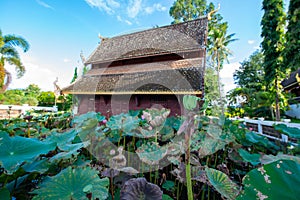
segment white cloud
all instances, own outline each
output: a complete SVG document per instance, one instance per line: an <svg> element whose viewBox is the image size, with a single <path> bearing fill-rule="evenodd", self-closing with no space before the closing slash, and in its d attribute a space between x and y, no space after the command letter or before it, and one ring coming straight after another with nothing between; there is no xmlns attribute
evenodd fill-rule
<svg viewBox="0 0 300 200"><path fill-rule="evenodd" d="M248 40L248 44L250 44L250 45L255 43L255 40Z"/></svg>
<svg viewBox="0 0 300 200"><path fill-rule="evenodd" d="M70 61L70 59L66 58L64 58L63 61L65 63L69 63Z"/></svg>
<svg viewBox="0 0 300 200"><path fill-rule="evenodd" d="M240 63L236 62L228 64L225 64L223 68L220 72L221 81L224 85L224 92L225 94L230 90L235 88L237 86L234 83L233 77L233 73L240 67Z"/></svg>
<svg viewBox="0 0 300 200"><path fill-rule="evenodd" d="M156 3L151 6L149 6L144 9L147 14L151 14L155 11L166 11L167 8L158 3Z"/></svg>
<svg viewBox="0 0 300 200"><path fill-rule="evenodd" d="M44 2L41 0L36 0L37 3L42 6L46 8L54 10L54 8L48 4Z"/></svg>
<svg viewBox="0 0 300 200"><path fill-rule="evenodd" d="M101 12L102 10L109 14L113 14L115 12L114 9L115 8L119 7L120 5L119 3L113 0L85 0L86 3L91 7L95 7L99 9Z"/></svg>
<svg viewBox="0 0 300 200"><path fill-rule="evenodd" d="M142 0L130 0L128 5L127 8L127 13L128 17L133 18L135 18L139 13L142 9L141 10L142 6Z"/></svg>
<svg viewBox="0 0 300 200"><path fill-rule="evenodd" d="M128 20L124 20L120 15L117 15L117 20L121 22L124 22L129 25L132 25L132 22Z"/></svg>

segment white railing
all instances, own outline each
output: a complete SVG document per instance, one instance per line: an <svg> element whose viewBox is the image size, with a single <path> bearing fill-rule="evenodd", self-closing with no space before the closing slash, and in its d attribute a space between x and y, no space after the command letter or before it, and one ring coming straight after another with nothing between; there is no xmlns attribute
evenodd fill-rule
<svg viewBox="0 0 300 200"><path fill-rule="evenodd" d="M19 116L19 115L27 113L25 112L27 111L33 110L40 111L55 112L59 111L58 110L57 106L50 107L34 106L29 106L28 104L25 104L21 105L0 105L0 119L9 118L14 118Z"/></svg>
<svg viewBox="0 0 300 200"><path fill-rule="evenodd" d="M283 134L281 134L281 138L278 138L264 133L263 130L263 126L267 126L272 127L277 124L285 124L286 126L300 129L300 124L298 123L289 123L290 120L284 120L280 122L278 121L266 121L262 118L260 118L257 120L247 118L243 118L242 120L246 125L246 123L253 124L257 125L258 130L258 134L265 136L272 139L277 140L284 142L288 142L289 139L287 135ZM293 143L296 145L298 144Z"/></svg>

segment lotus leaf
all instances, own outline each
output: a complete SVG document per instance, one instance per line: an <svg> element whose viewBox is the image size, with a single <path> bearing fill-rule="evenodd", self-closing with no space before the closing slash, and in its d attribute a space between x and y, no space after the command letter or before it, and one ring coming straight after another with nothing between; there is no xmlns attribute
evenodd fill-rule
<svg viewBox="0 0 300 200"><path fill-rule="evenodd" d="M174 192L175 190L175 185L174 181L171 181L167 180L163 183L162 188L163 188L169 191L170 191Z"/></svg>
<svg viewBox="0 0 300 200"><path fill-rule="evenodd" d="M3 132L0 132L0 161L6 170L8 174L11 174L16 171L21 164L25 161L32 161L33 159L41 154L45 154L55 149L56 147L56 143L54 142L52 143L42 142L36 139L30 138L26 138L18 136L13 137L9 137L7 133Z"/></svg>
<svg viewBox="0 0 300 200"><path fill-rule="evenodd" d="M279 154L275 156L271 155L263 155L261 158L261 163L263 164L267 164L280 160L292 160L298 163L299 165L300 163L300 157L288 155L280 153Z"/></svg>
<svg viewBox="0 0 300 200"><path fill-rule="evenodd" d="M239 154L243 159L244 161L249 162L253 165L254 165L254 166L259 164L260 162L260 154L252 154L245 150L241 148L239 149L238 150Z"/></svg>
<svg viewBox="0 0 300 200"><path fill-rule="evenodd" d="M163 193L162 200L173 200L173 198L172 198L168 195L164 194Z"/></svg>
<svg viewBox="0 0 300 200"><path fill-rule="evenodd" d="M278 124L274 126L275 130L280 131L280 132L285 134L292 138L300 139L300 130L299 128L291 127L286 126L288 125L282 124Z"/></svg>
<svg viewBox="0 0 300 200"><path fill-rule="evenodd" d="M300 193L299 187L300 183L299 176L300 178L300 164L294 161L290 160L279 160L266 165L256 169L251 170L243 179L244 191L238 196L238 200L258 199L262 200L265 199L280 200L284 199L295 200L299 199Z"/></svg>
<svg viewBox="0 0 300 200"><path fill-rule="evenodd" d="M6 188L1 188L0 191L0 196L2 200L10 200L11 199L9 190Z"/></svg>
<svg viewBox="0 0 300 200"><path fill-rule="evenodd" d="M54 131L43 141L48 142L55 142L57 143L57 147L61 149L67 144L71 143L74 139L77 134L76 130L72 129L71 129L64 132L58 132Z"/></svg>
<svg viewBox="0 0 300 200"><path fill-rule="evenodd" d="M156 143L153 142L151 143L144 144L136 150L136 152L141 160L146 163L150 165L158 165L160 160L164 158L166 156L167 152L167 148L163 147L161 147Z"/></svg>
<svg viewBox="0 0 300 200"><path fill-rule="evenodd" d="M109 179L107 178L100 179L97 171L88 167L84 169L81 168L73 169L70 167L68 167L55 176L48 179L41 184L39 189L34 190L32 193L37 194L33 199L45 199L49 200L66 199L75 199L73 200L82 199L88 199L86 196L87 193L91 193L93 199L97 198L101 200L107 199L108 195L108 191ZM85 191L88 190L88 192Z"/></svg>
<svg viewBox="0 0 300 200"><path fill-rule="evenodd" d="M279 147L272 142L268 140L265 136L258 135L257 133L253 132L247 132L246 135L247 142L248 141L252 143L261 145L267 148L272 148L276 150L279 150Z"/></svg>
<svg viewBox="0 0 300 200"><path fill-rule="evenodd" d="M138 200L142 199L147 200L162 200L162 197L163 193L157 185L150 183L144 178L134 178L129 180L124 184L124 185L121 190L120 197L121 200Z"/></svg>
<svg viewBox="0 0 300 200"><path fill-rule="evenodd" d="M77 156L77 155L81 152L77 151L84 147L87 147L89 145L89 141L86 142L73 144L67 144L63 146L63 152L61 152L57 154L50 159L50 162L59 161L65 159L70 159Z"/></svg>
<svg viewBox="0 0 300 200"><path fill-rule="evenodd" d="M205 168L205 169L208 180L211 184L220 194L228 199L232 200L236 200L235 199L239 192L238 187L235 183L231 181L229 177L224 173L220 171L210 168Z"/></svg>
<svg viewBox="0 0 300 200"><path fill-rule="evenodd" d="M72 122L72 123L76 124L80 124L85 121L89 119L98 119L99 117L96 112L89 112L81 115L75 116Z"/></svg>
<svg viewBox="0 0 300 200"><path fill-rule="evenodd" d="M45 172L49 169L50 165L50 164L47 158L46 160L45 158L40 160L38 158L29 163L24 164L22 167L24 170L24 171L29 172L36 172L43 173Z"/></svg>
<svg viewBox="0 0 300 200"><path fill-rule="evenodd" d="M147 122L153 127L157 127L162 126L165 122L167 118L170 113L170 110L163 108L161 110L154 108L150 108L152 109L148 109L144 111L143 110L143 115Z"/></svg>
<svg viewBox="0 0 300 200"><path fill-rule="evenodd" d="M162 140L163 142L168 140L174 137L174 129L172 127L168 126L163 126L163 127L159 132L161 142Z"/></svg>
<svg viewBox="0 0 300 200"><path fill-rule="evenodd" d="M120 113L122 114L112 116L109 120L106 125L112 130L117 130L126 135L126 134L131 135L133 130L134 130L139 127L139 125L140 119L136 117L133 117L128 114Z"/></svg>

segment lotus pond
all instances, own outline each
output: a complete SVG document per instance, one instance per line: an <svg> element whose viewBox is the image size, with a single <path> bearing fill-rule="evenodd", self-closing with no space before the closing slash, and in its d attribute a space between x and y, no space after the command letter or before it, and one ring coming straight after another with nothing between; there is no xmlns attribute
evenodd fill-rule
<svg viewBox="0 0 300 200"><path fill-rule="evenodd" d="M107 119L99 113L91 112L74 117L69 113L47 114L37 114L29 113L21 118L2 120L0 126L0 199L98 199L118 199L131 200L142 199L165 200L176 199L180 200L189 199L297 199L300 195L300 167L299 146L286 143L274 142L247 129L242 122L229 120L225 118L210 118L194 111L188 111L186 116L176 117L169 117L169 110L148 109L115 115ZM287 127L277 128L284 133L293 135L299 141L299 134Z"/></svg>

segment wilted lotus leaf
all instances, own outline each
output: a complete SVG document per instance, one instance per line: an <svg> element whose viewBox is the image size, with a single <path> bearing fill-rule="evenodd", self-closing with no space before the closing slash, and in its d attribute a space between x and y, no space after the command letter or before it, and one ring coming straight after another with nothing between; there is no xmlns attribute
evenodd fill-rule
<svg viewBox="0 0 300 200"><path fill-rule="evenodd" d="M119 175L120 174L119 170L116 170L111 168L107 168L101 172L101 175L107 177L112 178Z"/></svg>
<svg viewBox="0 0 300 200"><path fill-rule="evenodd" d="M131 132L140 126L139 125L140 119L136 117L131 116L128 114L120 113L122 114L112 116L109 120L106 125L112 130L116 130L120 132L125 135L130 135L134 134Z"/></svg>
<svg viewBox="0 0 300 200"><path fill-rule="evenodd" d="M137 174L140 172L135 169L131 167L123 167L125 168L120 168L119 170L126 173L131 175L136 174Z"/></svg>
<svg viewBox="0 0 300 200"><path fill-rule="evenodd" d="M153 143L148 143L144 144L137 149L136 152L141 160L146 163L150 165L158 165L160 160L164 158L167 154L167 150L166 146L162 147L160 147L157 143L151 142Z"/></svg>
<svg viewBox="0 0 300 200"><path fill-rule="evenodd" d="M260 162L260 154L252 154L241 148L239 149L238 150L239 154L243 159L246 162L250 162L253 166L254 164L254 166L259 164Z"/></svg>
<svg viewBox="0 0 300 200"><path fill-rule="evenodd" d="M239 194L238 186L233 182L230 179L226 174L220 171L210 168L206 167L208 168L205 169L208 180L213 187L223 196L227 198L225 199L235 200L237 195Z"/></svg>
<svg viewBox="0 0 300 200"><path fill-rule="evenodd" d="M150 108L152 109L148 109L145 111L143 111L143 115L147 122L153 127L158 127L164 124L166 119L170 113L170 110L168 109L162 108L161 110L154 108Z"/></svg>
<svg viewBox="0 0 300 200"><path fill-rule="evenodd" d="M279 153L279 154L275 156L271 155L263 155L260 160L262 164L267 164L280 160L292 160L298 163L299 165L300 163L300 157L288 155L286 154Z"/></svg>
<svg viewBox="0 0 300 200"><path fill-rule="evenodd" d="M299 187L300 183L299 176L300 178L300 164L294 161L290 160L279 160L266 165L256 169L251 170L243 179L244 191L238 196L237 200L268 199L299 199L300 193Z"/></svg>
<svg viewBox="0 0 300 200"><path fill-rule="evenodd" d="M37 194L37 196L34 196L33 199L45 199L49 200L66 199L87 199L86 195L91 193L92 199L97 199L103 200L107 199L108 195L108 190L107 186L109 185L109 178L100 179L97 171L90 168L89 167L84 169L80 168L72 169L72 167L68 167L55 176L50 178L41 184L39 189L34 190L32 193Z"/></svg>
<svg viewBox="0 0 300 200"><path fill-rule="evenodd" d="M152 126L150 130L149 129L141 128L143 127L138 127L136 131L135 130L135 135L134 135L135 137L144 138L148 138L155 137L157 135L156 130L157 129L152 129Z"/></svg>
<svg viewBox="0 0 300 200"><path fill-rule="evenodd" d="M171 142L164 146L167 148L167 155L175 156L176 155L180 155L184 153L184 145L182 141L178 142Z"/></svg>
<svg viewBox="0 0 300 200"><path fill-rule="evenodd" d="M124 185L121 190L120 197L121 200L142 200L140 199L147 200L162 200L162 197L163 193L157 185L150 183L144 178L134 178L129 180L124 184Z"/></svg>
<svg viewBox="0 0 300 200"><path fill-rule="evenodd" d="M186 171L185 164L182 162L181 162L178 167L179 168L176 168L172 171L171 172L175 177L176 175L176 180L177 178L180 182L184 183L182 182L186 182Z"/></svg>
<svg viewBox="0 0 300 200"><path fill-rule="evenodd" d="M35 158L41 154L45 154L55 149L56 147L56 143L54 142L52 143L42 142L36 139L30 138L26 138L18 136L13 137L9 137L7 133L5 132L0 132L0 162L3 167L4 167L8 174L11 174L16 171L21 164L25 161L31 161Z"/></svg>
<svg viewBox="0 0 300 200"><path fill-rule="evenodd" d="M118 149L118 152L119 154L113 157L109 160L109 164L111 168L115 169L119 169L125 167L126 165L126 161L127 163L126 157L122 154L123 152L123 148L121 145Z"/></svg>

